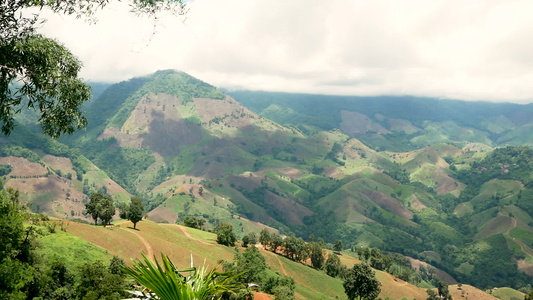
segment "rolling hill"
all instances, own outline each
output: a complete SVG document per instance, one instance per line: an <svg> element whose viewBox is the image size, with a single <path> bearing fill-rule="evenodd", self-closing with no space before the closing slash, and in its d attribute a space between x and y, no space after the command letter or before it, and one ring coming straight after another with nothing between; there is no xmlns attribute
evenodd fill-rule
<svg viewBox="0 0 533 300"><path fill-rule="evenodd" d="M41 252L47 255L53 252L71 253L75 249L81 245L86 249L87 255L108 260L110 255L116 255L123 259L129 264L135 259L141 258L140 253L144 253L151 257L158 256L162 252L169 256L178 268L190 265L191 254L195 264L202 263L211 266L218 266L220 258L229 261L233 259L234 249L216 244L216 235L195 229L173 224L160 224L147 221L143 221L138 224L138 230L133 230L131 222L118 222L114 226L106 228L72 222L67 223L66 232L61 231L43 237L44 246ZM345 297L341 279L328 277L324 272L318 271L305 264L294 262L281 255L261 249L261 253L265 258L270 271L282 275L294 277L296 284L296 299L332 299ZM427 295L425 289L417 287L381 271L375 270L378 279L382 284L381 298L390 297L396 300L405 297L412 299L425 299ZM469 286L462 286L468 294L469 299L497 299L477 289ZM342 262L349 266L360 261L345 253ZM63 241L71 240L70 242L57 243ZM104 251L107 256L101 256Z"/></svg>
<svg viewBox="0 0 533 300"><path fill-rule="evenodd" d="M532 107L509 104L470 103L458 101L399 97L364 98L249 92L233 92L228 95L208 84L181 72L168 70L108 86L85 110L90 124L87 130L53 141L24 126L30 117L24 115L12 136L1 139L0 164L6 186L20 189L24 200L33 211L67 219L89 220L84 214L84 203L91 192L102 191L111 194L117 203L128 202L131 195L144 198L149 220L172 224L193 216L205 219L210 230L220 222L231 222L239 236L268 227L285 235L294 235L307 239L312 235L330 244L341 239L346 248L375 247L423 261L446 272L455 280L481 288L498 286L523 287L532 282L533 271L532 174L533 157L531 148L532 140L512 134L530 127Z"/></svg>

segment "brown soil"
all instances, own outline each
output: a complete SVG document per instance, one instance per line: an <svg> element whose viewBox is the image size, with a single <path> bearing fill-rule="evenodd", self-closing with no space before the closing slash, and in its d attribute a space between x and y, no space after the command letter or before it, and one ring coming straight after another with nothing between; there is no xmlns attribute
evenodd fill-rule
<svg viewBox="0 0 533 300"><path fill-rule="evenodd" d="M107 178L109 179L105 179L107 191L109 194L113 194L117 193L122 192L129 196L131 196L131 194L111 179Z"/></svg>
<svg viewBox="0 0 533 300"><path fill-rule="evenodd" d="M103 140L108 139L112 137L116 138L117 142L121 147L140 148L142 144L143 139L138 136L139 135L125 133L121 132L118 128L114 127L107 127L98 138L98 140Z"/></svg>
<svg viewBox="0 0 533 300"><path fill-rule="evenodd" d="M313 212L307 208L297 203L285 198L279 196L269 191L265 191L265 200L268 204L272 204L283 216L287 221L289 223L295 225L304 225L302 220L304 216L308 216L313 214Z"/></svg>
<svg viewBox="0 0 533 300"><path fill-rule="evenodd" d="M8 175L17 176L32 176L47 175L47 169L38 163L31 162L26 159L21 157L8 156L6 157L0 157L0 164L4 164L11 165L12 170Z"/></svg>
<svg viewBox="0 0 533 300"><path fill-rule="evenodd" d="M252 176L246 176L230 175L226 178L237 187L242 187L246 190L248 191L252 191L253 190L261 185L261 179L260 177Z"/></svg>
<svg viewBox="0 0 533 300"><path fill-rule="evenodd" d="M170 224L174 224L178 218L178 214L177 214L170 209L166 207L162 206L159 206L153 210L149 212L147 219L154 222L165 222Z"/></svg>
<svg viewBox="0 0 533 300"><path fill-rule="evenodd" d="M73 166L70 159L65 157L60 157L49 155L44 155L43 160L48 167L49 165L52 169L61 171L63 175L65 175L69 173L71 173L73 178L76 178L77 173L73 170Z"/></svg>
<svg viewBox="0 0 533 300"><path fill-rule="evenodd" d="M182 192L186 194L191 194L191 189L192 191L192 195L193 195L197 198L204 200L203 196L201 195L200 194L199 189L203 186L196 184L184 184L174 190L174 193L177 194L182 193ZM167 198L168 197L172 196L170 192L167 194Z"/></svg>
<svg viewBox="0 0 533 300"><path fill-rule="evenodd" d="M382 207L400 217L408 219L412 219L413 213L405 208L402 203L401 203L396 199L383 193L371 190L365 190L361 192L363 194Z"/></svg>
<svg viewBox="0 0 533 300"><path fill-rule="evenodd" d="M391 128L391 130L396 131L401 131L410 134L421 131L423 130L411 124L409 121L401 119L388 119L388 123L390 124Z"/></svg>
<svg viewBox="0 0 533 300"><path fill-rule="evenodd" d="M273 299L269 297L269 295L262 293L254 291L253 293L254 295L254 299L257 300L271 300Z"/></svg>
<svg viewBox="0 0 533 300"><path fill-rule="evenodd" d="M342 121L340 126L342 131L351 136L357 134L361 133L365 133L368 131L374 131L378 133L385 134L392 133L380 125L374 122L365 115L357 112L353 112L344 110L341 110L341 115Z"/></svg>
<svg viewBox="0 0 533 300"><path fill-rule="evenodd" d="M518 268L520 271L525 273L533 277L533 264L528 263L525 259L523 259L518 261Z"/></svg>
<svg viewBox="0 0 533 300"><path fill-rule="evenodd" d="M278 169L273 169L274 172L280 173L289 178L292 179L296 180L300 178L302 174L303 173L299 170L294 168L276 168Z"/></svg>
<svg viewBox="0 0 533 300"><path fill-rule="evenodd" d="M225 125L232 127L241 128L248 126L252 124L251 118L256 119L259 117L231 98L227 96L225 100L202 98L195 98L194 102L196 110L204 123L208 123L216 118L222 118ZM212 126L217 126L219 124L211 123Z"/></svg>
<svg viewBox="0 0 533 300"><path fill-rule="evenodd" d="M462 285L460 288L456 285L450 285L449 288L450 294L452 295L453 299L457 299L480 300L495 300L499 299L487 293L472 286L468 285ZM463 293L464 290L464 297L462 297Z"/></svg>
<svg viewBox="0 0 533 300"><path fill-rule="evenodd" d="M441 169L437 169L434 176L437 183L436 190L437 194L440 195L448 193L451 193L457 196L459 195L460 191L464 189L465 185L462 183L458 182L449 176Z"/></svg>
<svg viewBox="0 0 533 300"><path fill-rule="evenodd" d="M8 179L5 186L14 188L20 191L22 201L27 201L31 199L32 205L29 206L36 212L38 204L40 212L46 212L48 215L59 218L69 218L74 217L89 220L80 213L85 209L85 205L81 202L87 197L82 193L78 192L72 185L71 181L65 178L54 175L50 175L46 177L32 178L15 178ZM73 210L74 216L72 214Z"/></svg>
<svg viewBox="0 0 533 300"><path fill-rule="evenodd" d="M416 195L413 195L411 201L410 200L411 208L418 211L419 210L421 210L427 207L427 206L422 203Z"/></svg>
<svg viewBox="0 0 533 300"><path fill-rule="evenodd" d="M128 229L127 231L136 235L139 240L141 241L144 246L146 250L146 251L145 255L151 260L153 261L154 257L154 252L152 247L148 241L143 237L136 230L132 229Z"/></svg>
<svg viewBox="0 0 533 300"><path fill-rule="evenodd" d="M438 279L443 281L449 284L457 284L458 282L450 275L446 272L440 269L436 268L435 267L436 271L436 274L435 274ZM432 265L425 262L415 259L411 257L407 257L409 260L413 268L418 270L421 266L427 267Z"/></svg>
<svg viewBox="0 0 533 300"><path fill-rule="evenodd" d="M335 167L326 167L323 172L325 176L335 178L337 178L344 174L337 168Z"/></svg>

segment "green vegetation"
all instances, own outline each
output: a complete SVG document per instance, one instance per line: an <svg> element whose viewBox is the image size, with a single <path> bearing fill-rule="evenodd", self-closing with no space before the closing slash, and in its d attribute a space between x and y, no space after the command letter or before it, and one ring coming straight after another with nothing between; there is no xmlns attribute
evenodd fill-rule
<svg viewBox="0 0 533 300"><path fill-rule="evenodd" d="M217 235L217 243L227 246L235 246L236 239L236 235L233 231L233 227L231 224L227 223L221 223L219 224L218 224L216 229Z"/></svg>
<svg viewBox="0 0 533 300"><path fill-rule="evenodd" d="M104 226L104 227L110 223L110 221L115 213L115 209L114 205L113 200L111 196L97 192L98 193L91 194L89 202L85 205L87 213L92 217L96 226L99 218Z"/></svg>
<svg viewBox="0 0 533 300"><path fill-rule="evenodd" d="M223 293L230 292L236 289L235 285L230 281L238 276L230 272L219 273L215 268L208 270L205 266L199 269L193 267L179 271L167 256L161 254L161 264L157 259L154 263L144 255L142 261L139 260L135 261L133 267L123 269L125 273L150 290L156 296L161 299L177 300L180 299L194 299L205 300L210 299Z"/></svg>
<svg viewBox="0 0 533 300"><path fill-rule="evenodd" d="M141 198L139 197L133 196L135 197L132 197L129 205L122 204L120 208L120 218L130 220L133 224L135 229L138 222L142 220L144 213L144 205Z"/></svg>
<svg viewBox="0 0 533 300"><path fill-rule="evenodd" d="M372 300L377 298L381 290L381 284L375 277L375 273L368 265L364 264L355 264L353 268L349 269L343 284L344 288L349 300L360 299L367 299Z"/></svg>
<svg viewBox="0 0 533 300"><path fill-rule="evenodd" d="M153 75L110 86L87 110L92 123L86 133L61 139L70 146L34 135L31 130L20 126L0 149L2 155L24 157L45 167L47 171L39 178L8 177L6 185L25 188L23 197L35 211L62 211L69 203L72 216L82 216L84 204L88 204L86 213L96 221L103 220L103 211L93 210L91 200L80 194L113 193L112 209L118 203L123 218L132 220L138 234L144 233L145 222L138 223L140 209L130 213L130 194L144 198L148 219L216 231L222 244L235 245L240 237L245 248L254 245L254 234L270 252L283 254L280 261L309 262L314 268L307 271L329 274L342 295L341 279L347 272L338 261L345 261L345 252L353 256L359 247L381 249L362 261L373 267L425 288L437 285L437 279L426 270L415 272L403 255L419 259L443 270L459 281L481 287L502 286L523 287L533 282L518 269L517 261L530 260L533 201L532 176L532 150L525 146L492 149L505 131L487 133L487 124L465 119L465 113L451 116L458 107L465 109L475 106L452 101L431 101L445 116L429 111L421 99L331 97L327 106L322 103L319 96L304 95L288 97L296 102L284 103L284 94L275 95L264 104L257 102L249 107L280 118L292 127L283 127L252 114L211 86L180 72L162 71ZM140 133L130 134L127 130L138 130L131 114L141 99L156 99L162 93L174 96L175 104L166 104L166 114L172 109L182 118L176 123L166 115L158 131L139 129ZM491 116L498 108L504 116L518 107L492 104L480 109ZM347 111L353 119L362 118L371 129L359 133L344 116ZM4 172L18 173L25 168L6 159ZM317 292L297 285L294 292L302 297L313 297ZM73 166L59 168L54 166L48 153ZM191 230L191 237L203 239L205 233ZM64 174L66 168L75 170L77 176ZM394 112L383 111L384 104L398 110ZM268 234L259 233L265 225L270 226ZM222 231L226 224L231 225L231 231ZM207 241L212 244L216 238L212 234ZM450 125L448 129L439 129L442 124ZM489 145L468 144L481 141ZM277 277L271 280L273 285L281 279ZM279 296L291 293L279 290ZM498 263L490 263L488 257Z"/></svg>

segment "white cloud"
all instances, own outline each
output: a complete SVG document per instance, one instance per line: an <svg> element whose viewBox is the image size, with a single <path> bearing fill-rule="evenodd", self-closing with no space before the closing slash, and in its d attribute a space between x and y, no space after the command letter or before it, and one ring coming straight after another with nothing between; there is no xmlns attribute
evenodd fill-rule
<svg viewBox="0 0 533 300"><path fill-rule="evenodd" d="M533 1L479 1L475 0L437 1L415 0L406 1L336 0L327 1L309 0L274 1L268 0L196 0L189 3L190 10L185 21L175 16L163 15L155 22L146 17L139 17L129 13L126 5L114 3L98 14L99 21L94 25L68 17L52 15L43 29L44 33L65 43L84 62L83 77L94 81L117 81L151 73L159 69L179 69L219 87L352 95L412 95L473 100L533 102L533 39Z"/></svg>

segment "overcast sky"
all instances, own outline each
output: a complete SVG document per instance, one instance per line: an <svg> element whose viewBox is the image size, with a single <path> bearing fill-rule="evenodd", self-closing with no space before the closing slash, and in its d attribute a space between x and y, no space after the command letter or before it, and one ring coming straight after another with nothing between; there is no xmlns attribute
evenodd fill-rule
<svg viewBox="0 0 533 300"><path fill-rule="evenodd" d="M152 73L160 69L178 69L218 87L240 89L350 95L409 95L470 100L503 101L526 103L533 103L533 1L447 0L440 1L316 0L195 0L188 3L189 11L185 19L177 16L161 15L158 21L129 13L127 5L114 3L97 14L98 22L94 25L70 17L51 15L42 30L46 36L59 39L84 62L82 76L85 80L115 82Z"/></svg>

